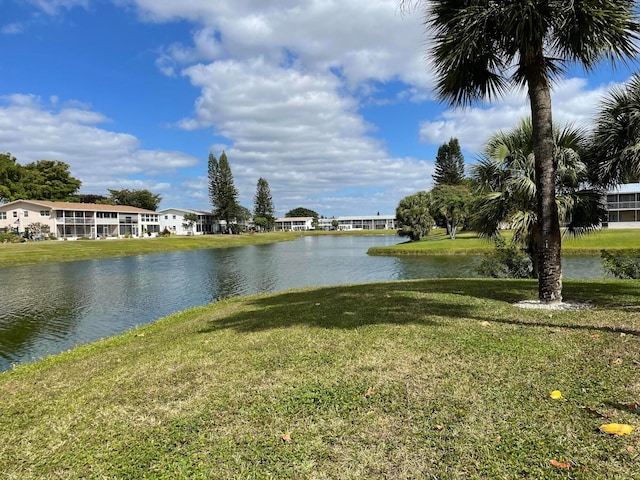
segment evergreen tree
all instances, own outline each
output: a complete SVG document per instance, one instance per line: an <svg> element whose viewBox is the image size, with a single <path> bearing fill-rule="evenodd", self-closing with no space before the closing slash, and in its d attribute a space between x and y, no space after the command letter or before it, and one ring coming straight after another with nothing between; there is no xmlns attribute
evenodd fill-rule
<svg viewBox="0 0 640 480"><path fill-rule="evenodd" d="M262 178L259 178L257 184L256 193L254 199L254 209L253 213L254 219L261 218L267 221L262 222L265 229L270 229L275 222L275 210L269 185L266 179Z"/></svg>
<svg viewBox="0 0 640 480"><path fill-rule="evenodd" d="M223 151L218 162L212 153L209 156L208 166L209 186L209 195L211 203L213 207L213 215L220 220L225 220L228 231L231 232L231 220L236 218L239 210L238 198L238 192L234 185L231 169L225 152Z"/></svg>
<svg viewBox="0 0 640 480"><path fill-rule="evenodd" d="M460 146L457 138L451 138L449 142L439 147L435 162L435 171L432 177L436 185L460 185L464 179L464 158L461 152Z"/></svg>

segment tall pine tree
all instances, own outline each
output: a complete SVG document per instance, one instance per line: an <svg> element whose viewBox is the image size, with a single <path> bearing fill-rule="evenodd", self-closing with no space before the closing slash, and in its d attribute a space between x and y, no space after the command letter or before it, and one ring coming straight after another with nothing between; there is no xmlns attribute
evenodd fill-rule
<svg viewBox="0 0 640 480"><path fill-rule="evenodd" d="M435 185L458 185L462 183L464 179L464 158L461 152L460 146L457 138L451 138L449 142L439 147L435 162L435 171L432 177L434 181Z"/></svg>
<svg viewBox="0 0 640 480"><path fill-rule="evenodd" d="M219 220L224 220L229 233L231 232L231 221L235 219L239 211L238 196L237 188L235 188L231 169L225 152L223 151L218 162L212 153L209 156L208 166L209 186L209 195L211 203L213 207L213 215Z"/></svg>
<svg viewBox="0 0 640 480"><path fill-rule="evenodd" d="M262 223L260 226L267 230L272 228L275 222L275 210L269 185L266 179L262 178L259 178L257 184L256 193L254 197L254 209L253 214L255 224Z"/></svg>

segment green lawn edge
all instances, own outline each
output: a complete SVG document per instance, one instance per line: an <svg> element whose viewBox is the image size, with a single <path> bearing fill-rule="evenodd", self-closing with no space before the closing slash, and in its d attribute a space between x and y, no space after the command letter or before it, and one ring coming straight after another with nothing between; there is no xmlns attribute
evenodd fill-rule
<svg viewBox="0 0 640 480"><path fill-rule="evenodd" d="M425 239L415 242L406 241L397 245L377 247L371 247L367 253L376 256L465 255L484 255L494 250L494 242L489 239L479 237L475 232L467 231L459 233L455 239L450 239L442 229L435 229ZM640 250L640 229L605 229L577 237L563 236L562 249L563 255L572 256L599 256L602 250L631 253ZM508 242L511 238L511 231L504 231L503 236Z"/></svg>
<svg viewBox="0 0 640 480"><path fill-rule="evenodd" d="M637 281L565 281L563 292L567 300L590 303L593 309L570 311L524 310L512 303L537 297L536 281L477 279L431 279L317 288L230 299L179 313L121 335L0 373L0 470L5 478L336 478L347 479L382 478L544 478L631 479L640 477L640 437L637 430L622 438L599 432L601 424L616 422L640 426L640 300ZM563 392L560 401L549 397L554 389ZM569 465L568 469L557 468L551 461Z"/></svg>

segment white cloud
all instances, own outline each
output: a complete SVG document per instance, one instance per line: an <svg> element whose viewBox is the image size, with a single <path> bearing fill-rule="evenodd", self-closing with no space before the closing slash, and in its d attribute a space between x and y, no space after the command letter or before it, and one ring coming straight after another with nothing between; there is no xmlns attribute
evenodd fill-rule
<svg viewBox="0 0 640 480"><path fill-rule="evenodd" d="M88 8L89 4L89 0L27 0L27 2L49 15L55 15L64 9L70 9L76 7Z"/></svg>
<svg viewBox="0 0 640 480"><path fill-rule="evenodd" d="M178 170L196 165L202 161L184 153L164 150L148 150L141 148L141 141L129 134L114 132L96 126L109 120L99 112L74 107L49 110L45 108L38 97L33 95L8 95L0 99L0 143L5 151L11 152L21 164L43 159L61 160L70 165L71 174L83 181L82 192L105 194L107 188L146 188L159 193L181 187L153 178L162 175L175 175ZM80 102L69 102L76 105Z"/></svg>
<svg viewBox="0 0 640 480"><path fill-rule="evenodd" d="M480 153L485 142L496 132L513 128L522 119L530 116L530 107L528 99L524 91L515 91L494 102L490 106L448 110L435 119L420 122L420 137L423 142L433 144L441 144L446 142L452 137L458 138L462 147L469 151ZM600 101L612 85L602 85L594 89L590 89L585 78L569 78L554 86L552 94L553 118L555 123L559 125L572 124L577 127L590 128Z"/></svg>
<svg viewBox="0 0 640 480"><path fill-rule="evenodd" d="M24 30L24 26L23 24L19 22L14 22L16 23L12 23L4 25L0 28L0 32L3 34L12 35L22 33Z"/></svg>

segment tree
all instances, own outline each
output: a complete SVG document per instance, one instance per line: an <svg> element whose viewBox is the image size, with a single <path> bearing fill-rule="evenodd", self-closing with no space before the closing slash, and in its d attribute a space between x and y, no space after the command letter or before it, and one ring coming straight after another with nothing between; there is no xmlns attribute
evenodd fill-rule
<svg viewBox="0 0 640 480"><path fill-rule="evenodd" d="M579 1L551 0L499 0L400 0L401 6L410 9L417 5L425 6L425 24L433 30L431 57L436 76L437 95L453 106L470 105L479 100L500 96L511 88L525 87L529 97L533 130L533 149L535 158L538 229L538 287L540 300L545 303L562 302L561 259L561 234L555 195L556 168L554 163L551 88L553 80L561 75L568 64L578 62L588 70L598 65L602 59L616 60L636 57L640 27L633 0L585 0Z"/></svg>
<svg viewBox="0 0 640 480"><path fill-rule="evenodd" d="M590 165L593 173L592 180L607 186L613 186L620 183L627 183L640 180L640 76L636 73L625 86L613 88L603 100L598 110L591 148Z"/></svg>
<svg viewBox="0 0 640 480"><path fill-rule="evenodd" d="M110 201L117 205L125 205L144 209L154 211L156 211L161 201L162 197L160 194L154 194L148 190L134 190L124 189L122 190L108 189L110 196Z"/></svg>
<svg viewBox="0 0 640 480"><path fill-rule="evenodd" d="M435 162L435 171L432 176L433 180L436 185L456 185L461 184L464 179L464 159L457 138L451 138L449 142L440 146L438 150Z"/></svg>
<svg viewBox="0 0 640 480"><path fill-rule="evenodd" d="M81 186L81 181L71 176L69 170L69 165L61 161L39 160L22 166L18 164L16 158L8 154L0 154L0 201L14 201L19 199L38 200L61 201L69 200L72 196Z"/></svg>
<svg viewBox="0 0 640 480"><path fill-rule="evenodd" d="M254 219L254 223L265 230L271 230L275 222L275 210L268 182L263 178L259 178L257 184L256 193L254 197L254 209L253 213ZM259 223L256 221L258 218L266 220Z"/></svg>
<svg viewBox="0 0 640 480"><path fill-rule="evenodd" d="M337 230L339 226L339 221L337 219L333 218L331 221L331 225L333 230Z"/></svg>
<svg viewBox="0 0 640 480"><path fill-rule="evenodd" d="M183 221L182 225L187 231L188 229L188 235L193 235L193 229L194 227L197 223L199 219L197 214L193 213L188 213L183 216Z"/></svg>
<svg viewBox="0 0 640 480"><path fill-rule="evenodd" d="M421 191L403 198L400 202L396 210L396 219L399 235L409 237L411 241L419 241L429 233L434 223L433 219L430 214L431 202L431 197L429 193L425 191Z"/></svg>
<svg viewBox="0 0 640 480"><path fill-rule="evenodd" d="M318 218L318 213L312 210L302 207L297 208L293 209L286 213L285 217L291 218L296 217L312 217L316 219Z"/></svg>
<svg viewBox="0 0 640 480"><path fill-rule="evenodd" d="M103 195L95 194L77 194L72 197L71 202L83 203L106 204L114 204L113 200L109 197Z"/></svg>
<svg viewBox="0 0 640 480"><path fill-rule="evenodd" d="M468 216L473 199L470 189L465 185L458 185L442 184L435 187L431 190L432 206L432 214L437 213L444 219L447 232L451 239L455 239L459 227L463 225Z"/></svg>
<svg viewBox="0 0 640 480"><path fill-rule="evenodd" d="M213 210L213 215L220 220L224 220L227 227L227 233L232 233L231 222L235 220L239 213L238 192L235 187L230 166L225 152L223 151L220 156L219 162L211 153L209 156L208 168L209 182L209 195Z"/></svg>
<svg viewBox="0 0 640 480"><path fill-rule="evenodd" d="M537 234L540 223L537 211L535 155L533 149L533 127L528 118L511 131L495 133L486 144L484 154L473 168L473 176L478 186L479 199L474 209L473 226L484 237L497 238L502 227L507 226L513 230L513 241L521 246L530 258L534 275L538 274L538 259L536 255L539 238ZM555 195L559 216L569 234L579 235L597 229L606 216L601 190L586 188L589 170L581 158L587 142L586 132L568 126L561 130L554 126L554 162L556 166Z"/></svg>

